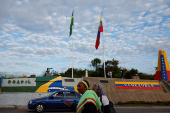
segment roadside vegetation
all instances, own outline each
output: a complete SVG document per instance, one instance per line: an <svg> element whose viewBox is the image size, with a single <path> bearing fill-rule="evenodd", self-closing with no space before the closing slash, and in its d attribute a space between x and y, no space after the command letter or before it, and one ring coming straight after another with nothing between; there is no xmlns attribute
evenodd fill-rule
<svg viewBox="0 0 170 113"><path fill-rule="evenodd" d="M119 62L120 61L116 60L114 58L111 60L109 60L105 62L106 76L108 72L108 71L112 71L112 77L115 78L121 78L121 70L125 71L124 72L124 78L127 79L131 79L132 76L136 74L138 74L139 78L141 79L152 80L154 79L154 75L147 74L145 73L140 73L142 72L139 73L137 69L133 68L129 70L125 68L122 68L118 66ZM89 65L90 68L91 66L91 69L86 71L88 71L88 76L91 77L102 77L104 76L103 72L104 74L104 68L103 70L104 64L101 64L101 60L98 58L94 58L96 59L93 59ZM77 69L73 69L74 75L74 77L80 78L79 77L85 76L85 70ZM71 77L72 72L72 68L70 68L64 73L53 73L54 76L60 76L60 75L64 77Z"/></svg>
<svg viewBox="0 0 170 113"><path fill-rule="evenodd" d="M111 60L109 60L105 62L106 76L108 72L108 71L112 71L112 78L121 78L121 70L123 70L124 74L124 78L127 79L131 79L132 76L136 74L138 74L139 78L141 79L152 80L154 79L154 75L146 74L147 73L138 72L138 70L134 68L133 68L129 70L125 68L122 68L117 65L119 65L119 61L114 59L114 58ZM98 58L96 58L92 60L89 64L90 69L87 69L88 73L88 76L91 77L103 77L104 75L104 68L103 70L104 64L101 64L101 60ZM67 69L65 72L61 73L56 72L58 71L53 70L50 72L52 76L58 76L67 77L71 77L72 75L72 68ZM75 67L73 70L75 79L76 78L80 78L84 76L85 76L85 71L87 70L83 69L85 70L79 69L75 69ZM23 76L12 75L8 75L8 76L4 73L3 72L4 78L4 79L21 78L23 78ZM29 75L31 76L26 76L29 78L35 78L36 75ZM45 74L45 70L42 75L43 77ZM0 76L2 75L0 72Z"/></svg>

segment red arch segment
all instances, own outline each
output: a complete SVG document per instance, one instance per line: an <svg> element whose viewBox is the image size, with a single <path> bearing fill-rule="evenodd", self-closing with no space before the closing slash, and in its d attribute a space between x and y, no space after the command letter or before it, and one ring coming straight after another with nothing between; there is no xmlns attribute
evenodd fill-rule
<svg viewBox="0 0 170 113"><path fill-rule="evenodd" d="M155 80L161 80L161 71L156 71L156 73L154 79ZM167 71L168 79L169 82L170 80L170 71Z"/></svg>
<svg viewBox="0 0 170 113"><path fill-rule="evenodd" d="M161 71L156 71L156 73L154 79L155 80L161 80Z"/></svg>

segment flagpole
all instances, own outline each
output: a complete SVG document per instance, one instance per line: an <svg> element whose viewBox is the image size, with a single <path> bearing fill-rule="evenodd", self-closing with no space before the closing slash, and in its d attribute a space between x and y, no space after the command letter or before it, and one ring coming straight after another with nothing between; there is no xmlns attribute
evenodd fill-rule
<svg viewBox="0 0 170 113"><path fill-rule="evenodd" d="M105 66L105 57L104 44L104 38L103 33L102 31L103 43L103 50L104 62L104 76L106 79L106 75ZM102 17L102 13L101 11L101 15ZM103 24L103 23L102 22L102 24Z"/></svg>
<svg viewBox="0 0 170 113"><path fill-rule="evenodd" d="M73 56L74 51L73 44L75 43L73 42L74 36L74 8L73 10L73 29L72 42L72 79L73 77L73 62L74 54Z"/></svg>
<svg viewBox="0 0 170 113"><path fill-rule="evenodd" d="M106 75L105 66L105 57L104 44L104 37L102 32L103 42L103 50L104 62L104 76L106 79Z"/></svg>

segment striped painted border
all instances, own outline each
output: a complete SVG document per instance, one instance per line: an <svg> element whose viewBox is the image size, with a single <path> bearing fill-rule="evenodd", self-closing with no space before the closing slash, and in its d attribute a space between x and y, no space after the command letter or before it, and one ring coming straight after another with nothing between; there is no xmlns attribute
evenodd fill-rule
<svg viewBox="0 0 170 113"><path fill-rule="evenodd" d="M115 82L117 89L162 89L158 82Z"/></svg>

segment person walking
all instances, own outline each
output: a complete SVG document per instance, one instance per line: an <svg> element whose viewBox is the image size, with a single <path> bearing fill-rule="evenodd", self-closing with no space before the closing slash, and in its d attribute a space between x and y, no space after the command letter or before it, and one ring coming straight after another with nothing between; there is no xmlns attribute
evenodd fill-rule
<svg viewBox="0 0 170 113"><path fill-rule="evenodd" d="M122 80L124 77L124 72L122 68L121 73Z"/></svg>
<svg viewBox="0 0 170 113"><path fill-rule="evenodd" d="M67 100L65 100L66 105L68 105L71 109L72 111L76 111L76 113L98 113L101 109L101 105L102 105L97 95L94 91L90 90L88 90L89 86L89 85L88 81L84 80L83 81L78 83L77 88L78 91L81 95L82 93L82 95L79 102L77 106L71 103Z"/></svg>
<svg viewBox="0 0 170 113"><path fill-rule="evenodd" d="M92 88L93 91L96 92L96 93L101 101L102 105L101 109L103 113L110 113L109 101L103 88L101 84L94 84ZM102 99L101 100L101 98L102 98Z"/></svg>
<svg viewBox="0 0 170 113"><path fill-rule="evenodd" d="M110 74L109 70L107 74L108 78L110 78Z"/></svg>
<svg viewBox="0 0 170 113"><path fill-rule="evenodd" d="M112 71L109 72L110 78L112 78Z"/></svg>

